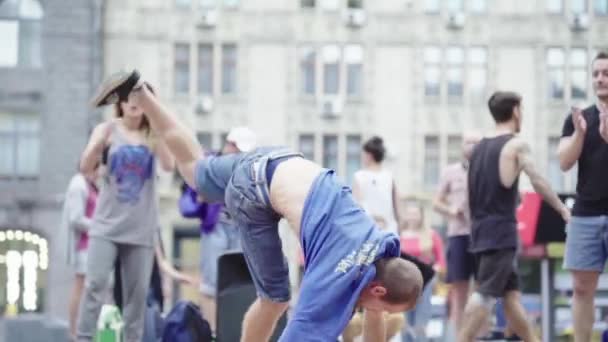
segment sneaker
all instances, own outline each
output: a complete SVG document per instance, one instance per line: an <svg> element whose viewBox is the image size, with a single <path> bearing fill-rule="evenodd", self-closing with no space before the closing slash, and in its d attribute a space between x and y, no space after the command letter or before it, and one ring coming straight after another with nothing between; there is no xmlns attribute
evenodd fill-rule
<svg viewBox="0 0 608 342"><path fill-rule="evenodd" d="M94 97L92 98L91 103L93 107L99 107L111 104L114 104L127 99L129 94L138 82L140 78L140 74L136 69L131 72L121 71L111 75L105 80L102 83L99 87Z"/></svg>

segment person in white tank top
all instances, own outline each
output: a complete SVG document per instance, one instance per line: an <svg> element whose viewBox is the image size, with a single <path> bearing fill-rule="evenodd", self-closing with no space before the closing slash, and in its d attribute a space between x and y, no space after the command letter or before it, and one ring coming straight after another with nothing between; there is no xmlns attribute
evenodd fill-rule
<svg viewBox="0 0 608 342"><path fill-rule="evenodd" d="M398 228L397 193L392 173L383 167L382 163L384 159L386 152L382 138L374 136L363 145L362 160L363 168L355 173L352 187L355 198L369 215L373 218L380 227L396 234L398 233Z"/></svg>
<svg viewBox="0 0 608 342"><path fill-rule="evenodd" d="M355 173L352 186L354 198L375 222L382 229L398 235L398 222L399 215L397 211L397 194L392 173L382 165L386 152L382 138L374 136L363 145L362 158L363 168ZM402 330L405 323L404 315L400 313L394 313L384 315L385 334L386 340L389 340ZM348 342L355 341L356 337L362 334L364 329L361 313L357 313L349 323L343 334L343 341Z"/></svg>

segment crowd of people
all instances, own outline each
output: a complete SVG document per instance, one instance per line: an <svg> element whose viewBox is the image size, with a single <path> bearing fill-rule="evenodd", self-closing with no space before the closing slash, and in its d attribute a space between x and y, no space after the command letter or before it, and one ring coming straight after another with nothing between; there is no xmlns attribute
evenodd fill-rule
<svg viewBox="0 0 608 342"><path fill-rule="evenodd" d="M101 308L107 298L110 274L117 269L114 286L120 289L126 341L142 341L144 310L151 297L162 307L161 274L200 288L202 313L215 330L218 258L228 251L243 251L258 295L243 319L242 341L268 341L280 316L288 309L291 297L287 265L278 231L278 220L285 219L301 244L304 272L298 297L280 341L334 341L340 336L347 342L361 335L364 341L384 341L400 333L403 341L426 341L425 330L432 313L431 295L438 278L449 284L448 311L454 341L469 342L481 336L497 301L501 299L510 332L525 341L538 341L521 303L517 262L518 242L516 212L521 172L527 175L535 191L568 222L564 267L573 273L574 341L590 341L594 316L594 295L608 255L608 183L601 181L608 158L608 54L599 53L591 64L596 103L584 109L573 108L565 120L558 152L561 167L565 172L578 163L577 198L571 214L539 172L529 145L520 135L524 114L521 95L512 91L497 91L488 99L488 109L496 125L493 132L463 134L462 159L444 169L431 207L448 222L445 239L427 223L423 200L399 195L392 172L383 163L387 152L381 137L373 136L362 147L362 169L356 172L351 187L345 186L333 171L324 168L287 147L257 147L255 133L243 126L232 129L219 153L204 151L189 129L157 99L152 88L137 72L119 73L104 82L94 100L96 106L114 104L116 116L96 126L80 158L79 171L71 180L66 194L63 219L68 262L74 267L75 278L70 303L70 329L75 341L92 341ZM177 169L185 181L178 206L183 216L200 219L200 280L179 272L164 257L158 217L157 168L169 171Z"/></svg>

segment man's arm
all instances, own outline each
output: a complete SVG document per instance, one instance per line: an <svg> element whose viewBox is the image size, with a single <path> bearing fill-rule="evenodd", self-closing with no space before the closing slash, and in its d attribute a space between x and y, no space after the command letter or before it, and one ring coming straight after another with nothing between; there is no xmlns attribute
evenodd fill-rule
<svg viewBox="0 0 608 342"><path fill-rule="evenodd" d="M437 193L433 201L433 207L435 211L447 217L455 217L458 213L458 208L452 208L447 201L447 197L450 190L449 182L447 178L447 174L448 173L444 172L440 180L439 188Z"/></svg>
<svg viewBox="0 0 608 342"><path fill-rule="evenodd" d="M584 142L584 138L587 126L583 115L581 109L573 109L571 116L567 118L564 124L562 135L558 147L558 154L561 171L567 171L572 168L579 158L583 148Z"/></svg>
<svg viewBox="0 0 608 342"><path fill-rule="evenodd" d="M522 140L518 139L516 149L517 157L517 161L521 170L528 176L535 191L541 195L549 204L552 207L561 214L562 218L566 221L568 221L570 216L570 212L551 188L549 183L539 173L534 163L528 143Z"/></svg>
<svg viewBox="0 0 608 342"><path fill-rule="evenodd" d="M363 334L363 342L369 342L386 341L386 327L385 316L383 311L374 311L366 309L364 313Z"/></svg>
<svg viewBox="0 0 608 342"><path fill-rule="evenodd" d="M169 150L165 142L161 139L156 146L156 150L160 164L161 168L166 172L170 172L174 171L175 167L175 159Z"/></svg>
<svg viewBox="0 0 608 342"><path fill-rule="evenodd" d="M179 172L185 180L191 187L196 188L195 179L195 173L196 165L198 160L204 158L204 154L200 145L190 130L177 120L158 100L143 83L131 92L129 97L144 110L152 128L159 135L175 158Z"/></svg>

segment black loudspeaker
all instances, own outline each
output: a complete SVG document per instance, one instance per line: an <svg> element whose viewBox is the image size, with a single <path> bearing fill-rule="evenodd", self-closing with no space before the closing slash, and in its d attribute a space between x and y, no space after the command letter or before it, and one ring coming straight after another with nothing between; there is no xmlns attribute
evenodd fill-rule
<svg viewBox="0 0 608 342"><path fill-rule="evenodd" d="M565 242L566 238L565 228L566 224L559 213L550 206L547 202L543 200L540 208L535 239L535 244L546 244L552 242ZM572 209L575 199L575 194L558 194L559 198L565 203L568 208Z"/></svg>
<svg viewBox="0 0 608 342"><path fill-rule="evenodd" d="M218 342L239 342L241 336L242 324L243 318L247 310L257 297L256 291L243 254L241 253L228 253L221 256L218 261L217 319L216 336ZM271 339L273 342L278 341L278 339L284 329L287 322L285 313L279 320L274 333Z"/></svg>

